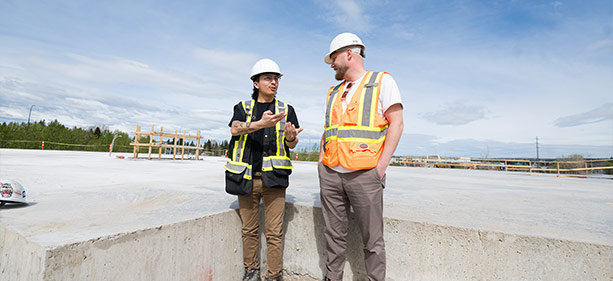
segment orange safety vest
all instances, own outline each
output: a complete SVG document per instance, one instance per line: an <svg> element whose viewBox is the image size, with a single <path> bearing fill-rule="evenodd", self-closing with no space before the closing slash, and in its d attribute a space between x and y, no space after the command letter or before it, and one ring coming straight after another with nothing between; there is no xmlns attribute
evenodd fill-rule
<svg viewBox="0 0 613 281"><path fill-rule="evenodd" d="M344 93L345 82L330 88L328 93L324 129L324 155L322 161L324 165L331 167L340 165L347 169L370 169L376 167L382 152L389 122L378 114L378 109L381 81L384 72L376 72L368 71L365 75L348 105L346 110L343 114L340 93Z"/></svg>

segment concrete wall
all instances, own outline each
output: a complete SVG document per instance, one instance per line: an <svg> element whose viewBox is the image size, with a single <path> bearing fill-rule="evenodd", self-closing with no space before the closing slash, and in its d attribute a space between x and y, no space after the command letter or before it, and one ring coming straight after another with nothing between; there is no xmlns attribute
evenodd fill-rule
<svg viewBox="0 0 613 281"><path fill-rule="evenodd" d="M19 234L0 227L0 280L200 280L239 280L242 273L242 261L240 235L240 220L235 210L163 226L110 236L58 247L46 249L29 242ZM385 233L389 280L613 280L613 251L611 246L526 236L437 225L385 218ZM284 262L285 280L321 280L324 269L325 254L324 225L321 209L287 203L286 213ZM345 280L366 280L362 260L361 241L353 217L350 224L348 258L345 269ZM265 265L265 254L262 248L261 256Z"/></svg>
<svg viewBox="0 0 613 281"><path fill-rule="evenodd" d="M30 242L22 235L0 225L0 280L23 281L42 280L43 271L45 259L45 249L37 244Z"/></svg>
<svg viewBox="0 0 613 281"><path fill-rule="evenodd" d="M387 280L405 281L412 280L550 280L613 280L613 247L610 246L501 233L407 221L385 218L385 234L387 258ZM288 222L286 226L284 268L288 280L321 280L325 267L325 240L323 236L324 225L321 209L288 204L286 217ZM363 264L362 244L356 224L352 216L350 223L350 234L344 280L367 280Z"/></svg>
<svg viewBox="0 0 613 281"><path fill-rule="evenodd" d="M117 235L48 250L45 269L44 280L150 280L238 280L242 270L241 261L242 261L239 231L240 222L235 210L223 213L164 226Z"/></svg>

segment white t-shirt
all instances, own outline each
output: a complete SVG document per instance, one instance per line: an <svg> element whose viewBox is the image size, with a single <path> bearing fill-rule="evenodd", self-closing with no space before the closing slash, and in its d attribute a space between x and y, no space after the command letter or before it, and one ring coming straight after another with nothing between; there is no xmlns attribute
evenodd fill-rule
<svg viewBox="0 0 613 281"><path fill-rule="evenodd" d="M389 74L385 73L382 78L380 88L380 93L378 103L378 113L382 118L386 119L384 114L392 105L397 104L403 105L398 87L393 77ZM359 79L352 82L354 83L342 104L343 110L343 114L346 109L348 104L351 100L362 80L366 74L365 72ZM337 167L329 167L339 173L347 173L356 171L357 170L347 169L343 167L339 164ZM344 81L348 83L352 81Z"/></svg>

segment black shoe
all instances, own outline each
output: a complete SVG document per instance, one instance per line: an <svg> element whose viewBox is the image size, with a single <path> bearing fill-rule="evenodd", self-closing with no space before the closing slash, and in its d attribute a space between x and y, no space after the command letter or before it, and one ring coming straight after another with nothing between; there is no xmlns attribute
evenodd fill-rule
<svg viewBox="0 0 613 281"><path fill-rule="evenodd" d="M266 278L265 281L282 281L282 277L276 277L274 278Z"/></svg>
<svg viewBox="0 0 613 281"><path fill-rule="evenodd" d="M260 281L260 270L258 269L253 269L245 268L244 276L242 280L245 281Z"/></svg>

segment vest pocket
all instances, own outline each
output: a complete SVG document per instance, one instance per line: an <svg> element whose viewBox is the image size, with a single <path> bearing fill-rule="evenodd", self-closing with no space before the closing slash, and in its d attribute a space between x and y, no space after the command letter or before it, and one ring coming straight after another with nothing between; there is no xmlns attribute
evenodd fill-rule
<svg viewBox="0 0 613 281"><path fill-rule="evenodd" d="M356 103L350 103L347 108L342 119L342 123L345 125L357 125L358 116L359 112L359 105Z"/></svg>
<svg viewBox="0 0 613 281"><path fill-rule="evenodd" d="M367 169L375 167L377 165L382 149L382 143L374 143L352 142L344 145L348 146L349 157L346 161L346 163L351 163L351 168L356 169Z"/></svg>
<svg viewBox="0 0 613 281"><path fill-rule="evenodd" d="M287 188L289 185L289 174L291 174L291 170L285 170L290 172L283 172L284 169L279 170L275 169L272 170L274 171L263 172L262 175L262 181L265 186L269 188Z"/></svg>
<svg viewBox="0 0 613 281"><path fill-rule="evenodd" d="M245 170L239 173L231 172L226 170L226 179L235 182L239 182L243 179L245 171Z"/></svg>
<svg viewBox="0 0 613 281"><path fill-rule="evenodd" d="M242 167L242 169L234 170L225 170L225 180L226 192L233 195L246 196L251 194L252 190L252 181L244 178L244 175L248 167Z"/></svg>

